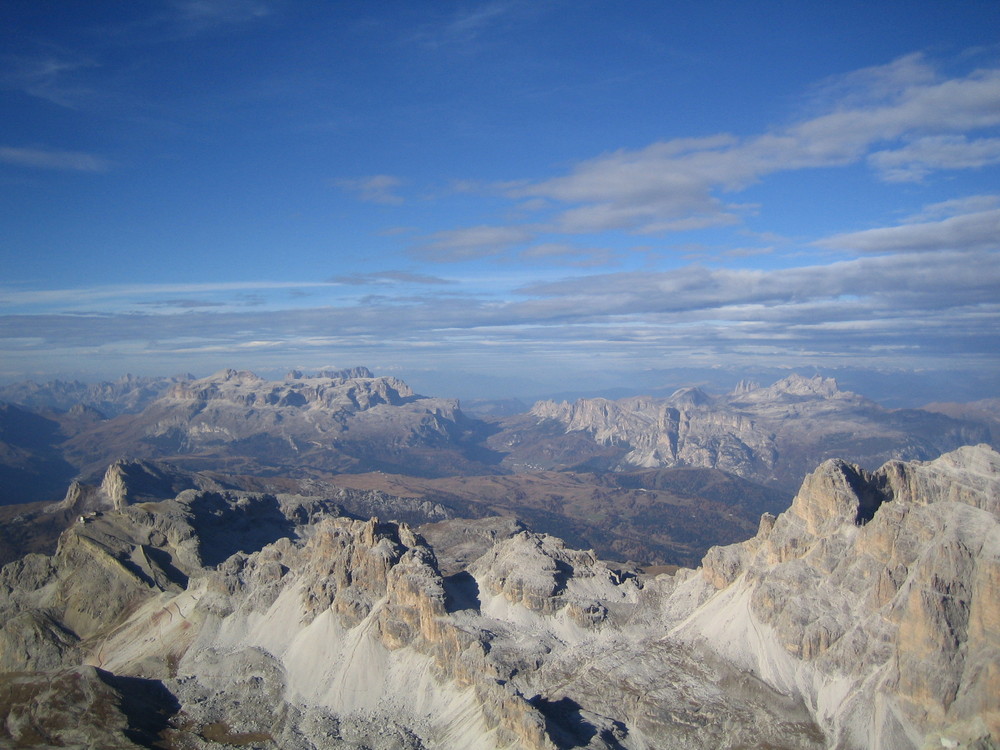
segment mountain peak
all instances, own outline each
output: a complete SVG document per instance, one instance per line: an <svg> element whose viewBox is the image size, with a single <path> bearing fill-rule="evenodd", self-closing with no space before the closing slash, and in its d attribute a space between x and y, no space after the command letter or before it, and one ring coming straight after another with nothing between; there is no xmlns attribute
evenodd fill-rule
<svg viewBox="0 0 1000 750"><path fill-rule="evenodd" d="M712 403L712 398L700 388L692 386L678 389L669 397L668 401L672 404L678 406L702 406Z"/></svg>
<svg viewBox="0 0 1000 750"><path fill-rule="evenodd" d="M781 402L807 400L822 400L851 396L850 392L841 391L836 379L820 376L807 377L794 373L764 388L742 380L730 395L734 400L760 402Z"/></svg>
<svg viewBox="0 0 1000 750"><path fill-rule="evenodd" d="M239 381L259 381L262 379L250 370L237 370L232 368L228 368L217 372L201 380L201 382L210 381L224 382Z"/></svg>
<svg viewBox="0 0 1000 750"><path fill-rule="evenodd" d="M761 387L759 382L748 379L741 379L732 392L733 395L739 395L751 392L752 391L757 390Z"/></svg>
<svg viewBox="0 0 1000 750"><path fill-rule="evenodd" d="M839 391L838 382L833 378L828 378L818 375L808 378L795 373L775 383L772 387L775 391L797 395L813 395L829 397L836 395Z"/></svg>

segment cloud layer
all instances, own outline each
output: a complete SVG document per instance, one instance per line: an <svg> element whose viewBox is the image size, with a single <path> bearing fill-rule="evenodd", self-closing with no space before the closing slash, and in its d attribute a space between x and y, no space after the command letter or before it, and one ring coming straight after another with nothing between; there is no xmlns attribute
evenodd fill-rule
<svg viewBox="0 0 1000 750"><path fill-rule="evenodd" d="M210 311L212 287L162 288L162 295L187 290L194 298L162 298L184 313L140 310L128 313L6 315L0 318L0 338L8 351L124 351L149 357L171 350L193 357L211 353L240 358L248 351L301 360L338 346L417 363L429 347L459 358L488 350L524 365L613 356L621 367L638 367L666 359L751 365L782 359L815 365L847 365L863 359L874 365L947 365L956 361L995 362L1000 345L1000 266L981 229L984 222L997 221L996 210L827 238L818 243L860 249L865 255L851 260L770 270L687 266L668 271L603 273L521 286L507 300L475 294L428 295L423 291L446 280L396 270L331 280L336 286L401 285L406 293L345 299L318 307L237 311L231 300L225 312ZM213 290L217 294L235 292L266 297L295 284L246 284ZM81 295L99 311L102 298L147 297L150 290L121 288ZM60 293L50 291L47 305Z"/></svg>

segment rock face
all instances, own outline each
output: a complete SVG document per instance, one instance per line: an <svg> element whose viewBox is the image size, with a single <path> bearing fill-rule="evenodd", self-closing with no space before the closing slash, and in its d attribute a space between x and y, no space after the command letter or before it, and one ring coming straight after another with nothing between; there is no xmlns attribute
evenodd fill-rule
<svg viewBox="0 0 1000 750"><path fill-rule="evenodd" d="M204 484L154 501L149 494L169 479L142 465L112 466L101 488L78 488L73 496L103 508L65 531L56 556L29 555L0 573L0 661L9 673L0 683L11 710L0 736L22 748L57 743L36 731L71 693L95 708L117 705L97 744L126 748L139 731L169 747L356 748L847 748L997 747L1000 722L1000 454L980 446L963 448L929 462L890 462L873 473L839 460L827 461L806 478L789 511L763 516L757 536L741 544L711 549L699 569L652 577L601 561L594 555L506 521L473 521L463 535L454 524L433 527L446 567L426 540L405 523L345 518L328 499L241 494ZM144 700L114 703L131 684ZM84 721L60 742L97 730Z"/></svg>
<svg viewBox="0 0 1000 750"><path fill-rule="evenodd" d="M927 464L890 462L872 475L840 461L829 461L808 477L790 509L776 519L765 518L758 536L743 544L714 550L705 558L701 576L721 593L680 629L683 634L713 640L718 628L711 620L737 610L748 615L730 636L722 653L781 689L799 691L813 707L835 745L886 748L914 746L929 734L968 742L986 732L1000 738L1000 587L996 586L1000 569L1000 455L982 446L963 448Z"/></svg>
<svg viewBox="0 0 1000 750"><path fill-rule="evenodd" d="M682 388L665 400L640 397L617 400L583 399L574 403L536 402L527 421L523 417L493 440L496 447L511 452L507 462L516 466L529 459L537 464L539 434L552 441L545 424L557 424L565 436L585 434L604 451L577 449L565 455L550 450L551 459L533 468L559 468L595 460L610 468L686 466L716 468L773 486L787 487L791 491L808 471L827 458L841 456L873 469L889 459L926 459L960 446L989 440L989 431L984 425L918 410L889 411L856 394L839 390L833 378L791 376L765 389L744 381L728 395L714 399L696 388Z"/></svg>

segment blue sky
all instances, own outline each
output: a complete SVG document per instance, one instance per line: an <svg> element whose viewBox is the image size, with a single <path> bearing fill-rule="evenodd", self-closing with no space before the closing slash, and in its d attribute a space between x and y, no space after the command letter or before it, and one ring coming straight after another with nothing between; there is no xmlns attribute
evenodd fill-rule
<svg viewBox="0 0 1000 750"><path fill-rule="evenodd" d="M254 0L65 3L34 0L0 7L0 253L0 380L210 372L228 366L265 371L365 365L441 395L509 392L627 385L639 375L676 369L853 368L948 371L995 378L1000 366L1000 3L991 2L517 2L305 2Z"/></svg>

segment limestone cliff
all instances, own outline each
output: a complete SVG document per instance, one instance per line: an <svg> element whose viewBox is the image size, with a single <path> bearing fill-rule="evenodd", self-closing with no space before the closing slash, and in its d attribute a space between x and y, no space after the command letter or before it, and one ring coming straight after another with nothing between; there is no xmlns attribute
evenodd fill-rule
<svg viewBox="0 0 1000 750"><path fill-rule="evenodd" d="M801 692L837 746L887 748L918 746L928 734L967 741L987 731L1000 738L1000 516L1000 455L982 446L963 448L929 463L890 462L872 474L840 461L828 461L807 478L789 510L776 519L766 517L756 538L740 545L712 549L703 562L702 577L720 592L677 631L709 642L724 655L783 690ZM741 614L726 631L716 620L734 612Z"/></svg>

